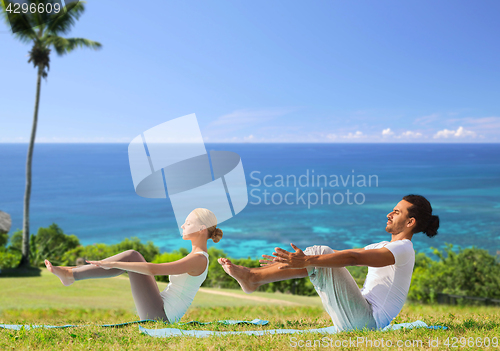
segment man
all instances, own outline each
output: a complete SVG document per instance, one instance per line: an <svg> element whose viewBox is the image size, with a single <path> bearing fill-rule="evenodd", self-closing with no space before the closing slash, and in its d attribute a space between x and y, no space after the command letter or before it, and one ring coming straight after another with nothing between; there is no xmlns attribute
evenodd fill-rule
<svg viewBox="0 0 500 351"><path fill-rule="evenodd" d="M369 245L362 249L334 250L326 246L309 246L304 252L293 244L291 245L295 252L289 252L279 248L275 249L274 256L263 255L267 260L261 260L261 268L249 268L232 264L228 259L220 258L219 262L227 273L236 279L246 293L251 293L263 284L283 280L309 277L321 299L326 310L339 331L367 328L374 329L386 327L397 316L404 304L408 293L415 260L415 254L411 240L414 234L423 232L430 237L436 236L439 225L439 216L432 216L432 206L422 195L409 195L404 197L387 216L386 231L392 235L391 242L385 241ZM345 266L369 266L368 273L363 288L360 290Z"/></svg>

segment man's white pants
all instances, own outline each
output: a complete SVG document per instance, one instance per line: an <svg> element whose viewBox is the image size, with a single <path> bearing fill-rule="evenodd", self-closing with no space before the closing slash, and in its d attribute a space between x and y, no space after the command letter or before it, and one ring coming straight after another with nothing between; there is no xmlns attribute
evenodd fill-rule
<svg viewBox="0 0 500 351"><path fill-rule="evenodd" d="M309 267L307 269L309 277L322 301L324 307L331 318L338 331L344 331L356 329L376 329L376 323L373 317L372 307L362 295L355 281L349 272L345 267L339 268L331 268ZM320 246L316 245L308 248L304 251L304 255L320 255L334 253L335 251L327 246Z"/></svg>

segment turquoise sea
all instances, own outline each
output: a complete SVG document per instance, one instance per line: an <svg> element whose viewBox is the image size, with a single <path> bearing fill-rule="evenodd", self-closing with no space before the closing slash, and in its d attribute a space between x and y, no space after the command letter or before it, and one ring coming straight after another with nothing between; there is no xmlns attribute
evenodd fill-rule
<svg viewBox="0 0 500 351"><path fill-rule="evenodd" d="M291 242L303 248L315 244L325 244L337 249L366 246L371 243L391 239L385 231L386 215L403 196L412 193L426 196L441 219L440 235L430 239L419 233L413 240L415 250L430 252L430 246L443 247L446 242L466 247L475 245L496 254L500 247L500 144L250 144L206 144L206 149L232 151L241 155L249 193L249 204L238 215L220 225L225 237L216 245L233 257L258 257L263 254L270 254L276 246L287 248ZM68 234L77 234L82 244L119 242L126 237L136 236L145 241L151 240L165 252L187 245L180 236L169 200L142 198L135 194L128 162L127 144L35 144L31 213L31 232L36 233L37 229L56 223ZM22 220L27 144L0 144L0 210L9 213L13 220L12 232L22 227Z"/></svg>

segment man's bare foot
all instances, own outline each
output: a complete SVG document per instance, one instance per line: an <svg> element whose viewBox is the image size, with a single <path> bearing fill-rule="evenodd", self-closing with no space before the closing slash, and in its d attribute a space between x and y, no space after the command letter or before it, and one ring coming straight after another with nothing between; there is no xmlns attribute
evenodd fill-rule
<svg viewBox="0 0 500 351"><path fill-rule="evenodd" d="M45 264L48 270L52 273L58 277L64 286L68 286L74 283L75 279L74 280L73 274L71 268L61 267L57 266L53 266L48 260L45 260Z"/></svg>
<svg viewBox="0 0 500 351"><path fill-rule="evenodd" d="M245 293L249 294L255 291L261 284L255 283L250 282L250 270L249 268L233 264L229 259L223 258L219 258L218 261L222 266L225 272L232 277L237 280L242 289Z"/></svg>

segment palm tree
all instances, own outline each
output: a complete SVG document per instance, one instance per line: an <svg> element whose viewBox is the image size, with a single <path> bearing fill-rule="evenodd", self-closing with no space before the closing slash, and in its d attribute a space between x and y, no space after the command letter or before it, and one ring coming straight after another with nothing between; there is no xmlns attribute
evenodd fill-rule
<svg viewBox="0 0 500 351"><path fill-rule="evenodd" d="M29 60L37 69L37 84L33 122L27 157L26 170L26 183L24 203L22 258L18 267L26 267L30 265L29 241L30 237L29 230L29 211L31 188L32 158L37 126L41 84L41 77L47 79L49 68L51 47L55 49L56 53L60 56L71 52L75 49L81 47L91 48L95 50L101 48L101 43L82 38L64 38L59 35L67 34L85 10L84 2L72 1L58 13L45 13L31 12L15 14L12 9L15 4L9 0L2 0L1 5L1 13L7 23L11 25L15 37L23 43L31 44L33 48L29 52ZM34 5L36 10L40 4L53 3L53 0L27 0L28 6Z"/></svg>

